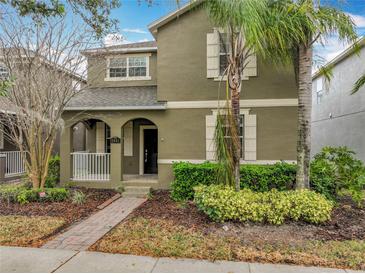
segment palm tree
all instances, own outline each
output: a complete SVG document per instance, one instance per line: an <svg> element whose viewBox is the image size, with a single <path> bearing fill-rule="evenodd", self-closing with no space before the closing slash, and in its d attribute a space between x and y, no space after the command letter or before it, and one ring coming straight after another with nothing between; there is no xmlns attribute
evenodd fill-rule
<svg viewBox="0 0 365 274"><path fill-rule="evenodd" d="M294 66L298 92L298 129L297 160L298 168L296 189L309 188L310 139L312 78L313 44L317 41L323 41L330 35L337 32L340 40L351 42L355 41L357 37L354 29L355 25L349 16L335 8L319 5L319 0L290 0L209 0L207 5L209 13L215 22L221 26L230 25L232 29L241 31L244 35L244 45L247 45L265 58L274 59L285 64L291 62ZM239 67L242 65L232 53L227 67L229 87L231 91L232 112L237 122L237 107L239 110L239 95L241 87L239 72Z"/></svg>
<svg viewBox="0 0 365 274"><path fill-rule="evenodd" d="M310 158L310 144L311 111L312 103L311 99L312 89L312 80L313 44L318 41L324 41L329 36L337 32L340 40L344 40L348 42L354 42L357 38L355 30L355 26L351 18L343 12L332 7L319 5L319 2L311 0L301 0L297 1L291 0L282 0L278 1L273 1L275 8L269 11L277 14L276 9L282 10L283 9L287 11L282 21L287 22L293 20L297 20L296 24L300 31L300 36L293 37L290 33L284 32L286 40L292 53L292 58L297 79L298 95L298 133L297 156L297 162L298 166L296 182L296 188L300 189L305 188L309 188Z"/></svg>
<svg viewBox="0 0 365 274"><path fill-rule="evenodd" d="M222 39L223 34L220 34L221 43L224 47L227 54L227 67L225 71L227 78L227 86L229 89L227 101L231 104L227 104L224 122L219 118L217 122L216 134L217 157L219 162L224 162L224 169L233 169L224 171L226 182L234 184L237 192L240 188L240 169L241 145L239 137L240 117L240 95L243 87L242 82L242 75L243 71L249 62L249 58L255 50L260 50L261 46L259 37L263 30L263 19L261 15L266 6L264 1L253 0L235 1L209 0L206 5L209 15L218 26L224 30L224 35L226 39ZM225 132L222 131L222 122L229 125ZM223 137L228 134L230 137L229 141Z"/></svg>

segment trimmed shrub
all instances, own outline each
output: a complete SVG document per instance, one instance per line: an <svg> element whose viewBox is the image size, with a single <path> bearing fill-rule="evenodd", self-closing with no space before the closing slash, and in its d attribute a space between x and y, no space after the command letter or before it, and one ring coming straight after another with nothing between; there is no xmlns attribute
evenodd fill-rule
<svg viewBox="0 0 365 274"><path fill-rule="evenodd" d="M15 186L11 185L7 185L5 186L1 186L0 189L0 199L9 203L13 202L17 202L17 197L20 192L25 189L23 186L19 185Z"/></svg>
<svg viewBox="0 0 365 274"><path fill-rule="evenodd" d="M60 202L66 200L69 196L69 191L64 188L46 188L43 190L46 193L45 197L39 197L39 193L43 191L41 189L34 189L28 188L24 185L19 185L15 186L4 186L0 188L0 199L4 201L11 202L17 202L21 204L25 204L31 202Z"/></svg>
<svg viewBox="0 0 365 274"><path fill-rule="evenodd" d="M315 155L311 165L311 188L327 197L329 199L336 200L343 195L349 195L360 207L364 198L365 174L365 167L362 161L355 159L354 155L355 153L346 147L324 147L321 152Z"/></svg>
<svg viewBox="0 0 365 274"><path fill-rule="evenodd" d="M39 198L38 191L34 189L22 189L18 194L16 198L18 203L22 204L26 204L30 202L35 202L39 200Z"/></svg>
<svg viewBox="0 0 365 274"><path fill-rule="evenodd" d="M274 165L241 165L241 188L248 188L255 191L264 192L275 188L281 191L284 190L292 189L295 183L296 169L296 165L284 163L278 163ZM175 180L171 185L171 197L177 201L193 199L194 195L193 187L201 184L206 185L216 184L217 178L218 165L214 163L193 164L185 162L173 163L173 169Z"/></svg>
<svg viewBox="0 0 365 274"><path fill-rule="evenodd" d="M45 186L47 188L53 188L59 183L60 175L60 156L58 155L56 155L50 158L48 169L48 175L46 179Z"/></svg>
<svg viewBox="0 0 365 274"><path fill-rule="evenodd" d="M278 191L275 189L265 192L254 192L248 189L241 190L240 192L235 192L233 188L227 187L220 185L213 185L209 186L201 186L195 187L195 194L194 199L197 207L215 221L223 222L226 221L239 221L244 222L248 221L257 222L266 222L272 224L279 225L288 220L303 221L316 224L325 222L330 219L333 204L322 195L309 190L283 191Z"/></svg>
<svg viewBox="0 0 365 274"><path fill-rule="evenodd" d="M171 187L172 190L171 195L172 199L178 201L190 199L188 200L192 200L194 196L194 192L193 187L200 184L207 185L214 184L217 179L217 164L207 162L202 164L193 164L186 162L173 163L173 170L175 178L174 182L172 182Z"/></svg>
<svg viewBox="0 0 365 274"><path fill-rule="evenodd" d="M47 188L49 189L45 189L46 195L44 199L49 202L60 202L66 200L69 196L69 192L67 189L63 188Z"/></svg>

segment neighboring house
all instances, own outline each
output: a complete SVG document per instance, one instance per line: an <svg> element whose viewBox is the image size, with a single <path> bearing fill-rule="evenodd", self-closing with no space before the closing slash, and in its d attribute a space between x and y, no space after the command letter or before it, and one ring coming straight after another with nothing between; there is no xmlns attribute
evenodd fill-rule
<svg viewBox="0 0 365 274"><path fill-rule="evenodd" d="M346 146L355 152L357 157L365 162L365 87L363 87L355 94L350 94L356 80L365 73L365 38L360 39L360 52L355 52L350 48L346 50L329 62L329 64L332 68L333 75L330 81L327 80L317 72L313 77L313 86L312 99L313 103L312 112L312 155L316 154L325 146Z"/></svg>
<svg viewBox="0 0 365 274"><path fill-rule="evenodd" d="M61 183L72 181L79 185L106 188L121 185L136 187L140 185L158 188L168 188L173 179L172 163L182 161L198 163L215 160L213 143L216 117L219 105L223 106L225 102L225 82L219 81L225 59L224 53L220 48L218 33L210 21L204 8L192 3L152 23L149 28L156 41L130 44L88 50L84 52L90 66L88 73L90 88L71 101L63 115L67 124L61 138ZM297 123L297 94L294 74L291 68L281 69L272 64L266 64L254 55L244 73L243 87L241 99L242 128L241 132L242 148L242 163L271 164L282 160L292 162L296 161ZM81 144L72 137L82 123L87 130Z"/></svg>
<svg viewBox="0 0 365 274"><path fill-rule="evenodd" d="M25 167L23 157L20 152L18 146L11 140L9 136L11 134L5 134L10 131L6 124L3 124L4 120L6 121L8 119L1 119L1 116L5 114L9 115L17 115L17 107L11 104L6 97L0 96L0 154L5 156L5 177L3 180L0 176L0 181L12 180L19 177L25 173ZM6 79L10 77L9 72L5 64L1 60L0 56L0 80ZM78 75L73 74L67 70L65 77L71 77L71 81L76 81L79 83L87 83L84 79ZM53 154L59 154L60 146L60 134L57 134L53 150ZM45 61L44 63L46 66L50 66L49 62ZM65 80L65 83L70 82ZM63 69L60 66L59 69ZM80 134L82 135L82 131ZM16 84L16 78L15 81Z"/></svg>

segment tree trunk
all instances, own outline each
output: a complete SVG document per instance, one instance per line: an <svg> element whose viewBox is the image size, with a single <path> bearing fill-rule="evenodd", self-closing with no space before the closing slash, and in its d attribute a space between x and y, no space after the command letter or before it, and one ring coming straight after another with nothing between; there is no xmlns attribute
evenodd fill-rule
<svg viewBox="0 0 365 274"><path fill-rule="evenodd" d="M302 189L309 188L310 162L311 134L311 119L312 97L312 78L311 74L312 70L312 46L307 46L303 44L299 46L299 54L298 59L299 63L298 86L298 132L297 155L297 164L296 189Z"/></svg>
<svg viewBox="0 0 365 274"><path fill-rule="evenodd" d="M240 163L241 145L239 141L239 135L238 137L239 132L240 120L240 96L239 87L231 90L231 103L234 126L234 129L230 132L233 133L231 137L234 150L233 150L234 172L235 188L236 192L240 190Z"/></svg>

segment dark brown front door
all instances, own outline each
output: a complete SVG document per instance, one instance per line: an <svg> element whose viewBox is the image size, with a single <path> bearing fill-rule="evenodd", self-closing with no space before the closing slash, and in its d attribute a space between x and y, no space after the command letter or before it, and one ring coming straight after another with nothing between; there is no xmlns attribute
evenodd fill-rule
<svg viewBox="0 0 365 274"><path fill-rule="evenodd" d="M157 174L158 170L157 166L158 152L157 131L157 129L144 129L144 173L147 174Z"/></svg>

